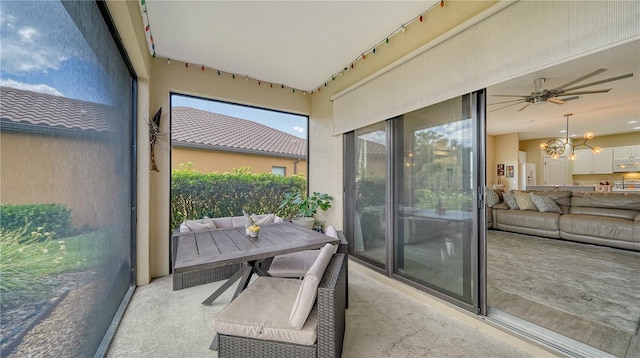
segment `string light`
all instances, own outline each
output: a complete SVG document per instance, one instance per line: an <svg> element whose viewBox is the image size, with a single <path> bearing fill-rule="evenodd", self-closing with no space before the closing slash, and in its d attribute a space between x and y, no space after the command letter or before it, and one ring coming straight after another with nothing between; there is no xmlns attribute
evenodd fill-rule
<svg viewBox="0 0 640 358"><path fill-rule="evenodd" d="M355 68L355 63L360 60L366 60L367 53L376 54L379 46L383 44L390 44L390 38L400 32L404 33L409 25L417 20L422 23L424 19L426 11L408 22L404 23L396 30L388 36L382 41L363 53L348 65L344 67L343 71L352 70ZM152 30L149 22L149 18L146 6L146 0L140 0L140 4L143 14L143 19L146 24L143 24L146 34L147 32L153 58L157 57L154 39L152 34ZM337 76L342 76L342 71L331 75L330 81L335 81ZM301 91L305 96L308 91L311 95L315 92L319 92L322 86L319 86L316 90L306 91ZM442 9L444 6L444 0L441 0L439 4ZM222 75L221 70L216 70L218 77ZM261 86L262 82L261 80L255 79L258 85ZM185 68L189 69L189 64L185 61ZM205 66L201 64L201 70L205 72ZM249 82L249 76L245 74L245 80ZM296 93L296 88L288 87L292 89L292 93ZM327 88L329 80L328 80L323 83ZM171 64L171 60L167 57L167 64ZM273 83L268 82L271 89L273 87ZM232 79L235 79L235 74L231 73ZM281 88L284 89L285 85L281 83ZM430 7L427 11L431 11Z"/></svg>

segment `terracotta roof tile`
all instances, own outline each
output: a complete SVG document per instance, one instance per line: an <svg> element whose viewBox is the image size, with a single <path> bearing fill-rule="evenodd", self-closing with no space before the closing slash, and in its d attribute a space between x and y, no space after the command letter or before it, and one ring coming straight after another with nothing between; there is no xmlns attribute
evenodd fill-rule
<svg viewBox="0 0 640 358"><path fill-rule="evenodd" d="M276 154L306 158L306 140L261 124L252 121L187 107L173 107L171 112L172 128L171 132L173 145L197 145L203 147L210 147L214 149L223 149L256 152L262 152L266 154Z"/></svg>
<svg viewBox="0 0 640 358"><path fill-rule="evenodd" d="M0 87L0 117L5 124L9 122L16 124L21 124L52 127L57 128L83 130L101 132L112 132L115 127L115 121L109 119L114 111L113 107L95 103L23 90L6 87Z"/></svg>

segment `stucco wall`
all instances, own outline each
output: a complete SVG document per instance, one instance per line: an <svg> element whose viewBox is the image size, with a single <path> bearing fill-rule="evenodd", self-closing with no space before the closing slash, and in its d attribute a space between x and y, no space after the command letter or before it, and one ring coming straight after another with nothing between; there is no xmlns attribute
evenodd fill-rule
<svg viewBox="0 0 640 358"><path fill-rule="evenodd" d="M114 199L119 187L128 183L120 183L113 173L119 164L115 162L116 157L108 145L95 139L86 139L3 131L0 135L0 184L0 201L4 204L22 204L47 203L64 204L71 210L72 224L76 227L88 226L94 228L109 224L108 219L112 217L108 212L115 206ZM72 173L76 175L67 175L60 177L43 174L57 172Z"/></svg>
<svg viewBox="0 0 640 358"><path fill-rule="evenodd" d="M173 146L171 153L171 169L180 169L183 164L192 163L192 169L202 173L211 172L233 172L234 169L245 167L250 167L252 173L272 173L272 166L285 167L286 176L290 176L296 174L300 174L306 177L307 169L306 160L300 160L293 158L288 158L242 153L215 151L200 149L179 147Z"/></svg>

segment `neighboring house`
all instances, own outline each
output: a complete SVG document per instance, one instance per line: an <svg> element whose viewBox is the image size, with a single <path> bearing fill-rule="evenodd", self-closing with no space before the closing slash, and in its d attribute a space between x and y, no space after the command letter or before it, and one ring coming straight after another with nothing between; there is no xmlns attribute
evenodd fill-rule
<svg viewBox="0 0 640 358"><path fill-rule="evenodd" d="M117 169L114 160L119 160L112 150L110 142L122 127L118 122L113 107L61 97L0 86L0 154L0 204L56 203L65 205L72 211L72 224L77 227L98 227L106 224L110 216L102 212L113 205L93 205L97 202L102 203L118 200L120 189L130 184L104 179L118 176L106 175ZM54 175L61 172L72 173L82 172L84 175ZM87 177L95 178L100 184L90 183L83 179Z"/></svg>
<svg viewBox="0 0 640 358"><path fill-rule="evenodd" d="M275 173L287 176L298 174L307 175L307 141L303 139L255 122L187 107L173 107L171 114L171 163L172 169L178 169L188 163L192 163L192 168L200 172L232 172L235 168L250 167L252 173Z"/></svg>

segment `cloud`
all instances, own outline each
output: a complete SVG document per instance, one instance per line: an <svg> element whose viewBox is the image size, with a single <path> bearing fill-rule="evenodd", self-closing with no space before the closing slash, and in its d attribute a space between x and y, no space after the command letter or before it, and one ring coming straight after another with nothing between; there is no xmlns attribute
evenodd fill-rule
<svg viewBox="0 0 640 358"><path fill-rule="evenodd" d="M20 75L37 72L44 73L61 68L63 62L71 58L91 58L90 50L84 44L78 30L61 3L51 2L21 1L19 2L4 2L0 19L0 67L4 74Z"/></svg>
<svg viewBox="0 0 640 358"><path fill-rule="evenodd" d="M58 96L65 96L56 89L50 86L43 84L30 84L18 82L11 79L5 80L0 80L0 86L9 87L17 89L31 91L46 94Z"/></svg>
<svg viewBox="0 0 640 358"><path fill-rule="evenodd" d="M305 128L303 127L298 126L294 126L293 129L293 131L300 133L304 133L305 132Z"/></svg>

